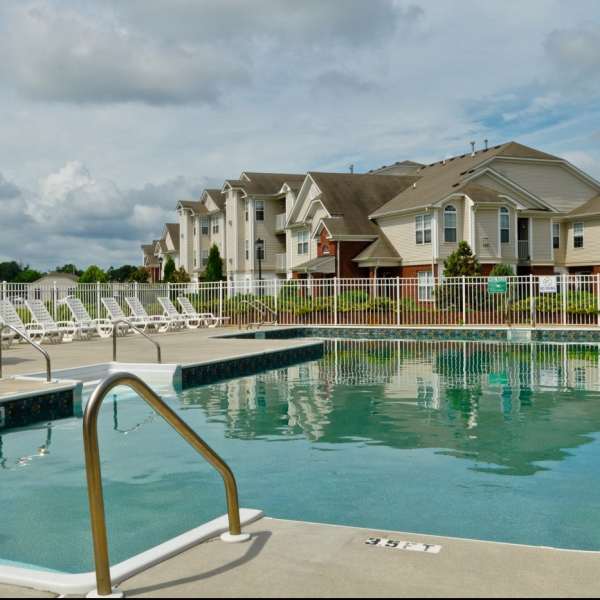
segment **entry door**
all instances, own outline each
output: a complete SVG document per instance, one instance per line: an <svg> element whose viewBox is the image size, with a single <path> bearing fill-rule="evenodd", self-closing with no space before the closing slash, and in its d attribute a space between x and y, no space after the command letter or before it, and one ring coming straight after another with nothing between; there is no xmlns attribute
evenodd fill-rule
<svg viewBox="0 0 600 600"><path fill-rule="evenodd" d="M519 260L524 261L530 261L529 236L529 218L518 218L518 256Z"/></svg>

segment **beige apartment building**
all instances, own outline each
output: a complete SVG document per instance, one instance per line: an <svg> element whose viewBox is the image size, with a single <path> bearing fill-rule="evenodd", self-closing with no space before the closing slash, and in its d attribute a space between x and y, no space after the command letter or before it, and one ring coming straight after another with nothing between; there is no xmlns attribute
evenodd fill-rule
<svg viewBox="0 0 600 600"><path fill-rule="evenodd" d="M426 165L411 161L398 162L365 174L309 172L305 174L287 174L243 172L238 179L226 180L221 190L206 190L199 201L184 201L177 204L179 219L178 261L196 280L201 278L210 247L215 243L221 251L228 280L233 283L290 278L414 276L425 281L441 273L444 261L463 239L469 243L487 275L498 263L510 264L518 274L600 273L600 183L565 159L513 142L473 151ZM154 248L175 254L173 234L167 230Z"/></svg>

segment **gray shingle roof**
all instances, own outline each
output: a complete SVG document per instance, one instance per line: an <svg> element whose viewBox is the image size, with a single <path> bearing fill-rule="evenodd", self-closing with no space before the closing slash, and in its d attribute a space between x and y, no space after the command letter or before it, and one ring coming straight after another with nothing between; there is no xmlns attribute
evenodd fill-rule
<svg viewBox="0 0 600 600"><path fill-rule="evenodd" d="M599 194L578 207L574 209L567 214L568 217L578 217L586 215L600 215L600 194Z"/></svg>
<svg viewBox="0 0 600 600"><path fill-rule="evenodd" d="M544 160L561 160L554 156L523 145L516 142L509 142L495 147L451 158L422 167L415 173L419 178L415 187L408 188L394 197L391 201L372 213L373 218L398 211L428 206L440 200L451 193L459 191L469 177L476 171L478 167L491 158L500 157L526 158Z"/></svg>

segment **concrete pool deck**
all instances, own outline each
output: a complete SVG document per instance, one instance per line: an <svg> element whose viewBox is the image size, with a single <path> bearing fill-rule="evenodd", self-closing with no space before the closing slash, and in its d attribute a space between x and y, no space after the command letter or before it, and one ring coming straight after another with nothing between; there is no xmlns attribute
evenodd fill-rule
<svg viewBox="0 0 600 600"><path fill-rule="evenodd" d="M151 336L162 345L162 364L176 363L186 365L231 358L253 353L279 350L304 346L308 344L315 343L315 339L248 339L220 338L225 335L239 333L239 328L227 328L188 330ZM90 340L51 345L44 345L51 357L53 371L110 362L112 358L112 339L94 338ZM15 376L42 372L46 368L43 359L35 349L25 344L14 344L2 354L3 373L5 378L10 378ZM125 363L156 363L156 350L152 344L140 336L131 335L118 338L118 361ZM14 385L0 381L0 396L3 392L2 386Z"/></svg>
<svg viewBox="0 0 600 600"><path fill-rule="evenodd" d="M225 544L217 539L201 544L126 581L120 587L127 597L373 597L597 597L600 593L597 571L600 564L600 554L565 551L401 533L314 524L264 518L245 528L253 534L251 541L240 545ZM398 540L442 545L441 553L433 554L369 546L364 543L371 537L382 537ZM0 597L35 597L30 590L0 587Z"/></svg>

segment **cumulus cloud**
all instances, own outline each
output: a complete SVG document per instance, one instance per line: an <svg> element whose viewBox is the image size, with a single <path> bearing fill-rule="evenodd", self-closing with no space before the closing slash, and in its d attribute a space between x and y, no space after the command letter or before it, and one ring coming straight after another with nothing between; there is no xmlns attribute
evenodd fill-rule
<svg viewBox="0 0 600 600"><path fill-rule="evenodd" d="M74 262L84 265L92 262L106 266L117 263L140 261L139 246L159 236L165 222L174 220L176 199L198 197L201 189L210 182L203 180L194 183L180 177L158 184L148 184L140 188L125 190L119 188L114 182L95 178L81 162L73 161L40 180L38 188L33 191L22 188L0 176L0 221L2 228L0 239L0 258L21 260L42 268L51 268L61 263ZM10 190L10 195L2 196L2 189Z"/></svg>

